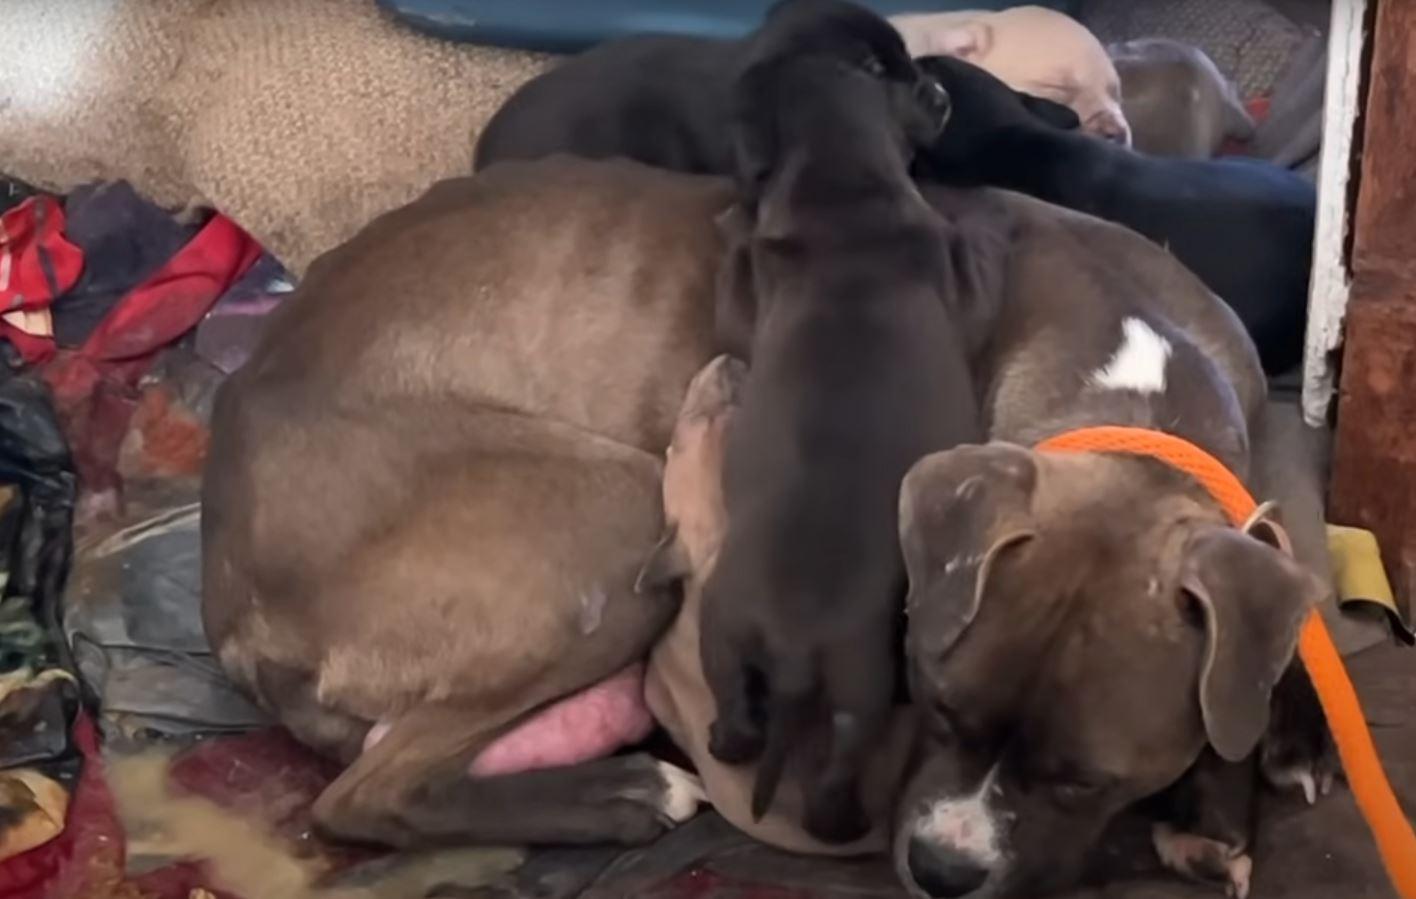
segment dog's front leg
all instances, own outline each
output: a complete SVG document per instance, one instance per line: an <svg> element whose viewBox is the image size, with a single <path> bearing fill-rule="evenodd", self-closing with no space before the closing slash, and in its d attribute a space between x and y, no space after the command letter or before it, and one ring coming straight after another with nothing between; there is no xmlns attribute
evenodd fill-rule
<svg viewBox="0 0 1416 899"><path fill-rule="evenodd" d="M1170 792L1167 819L1154 824L1152 834L1153 845L1163 865L1187 878L1218 886L1235 899L1247 899L1253 862L1249 854L1255 820L1256 765L1252 758L1239 763L1226 762L1207 748L1197 763Z"/></svg>

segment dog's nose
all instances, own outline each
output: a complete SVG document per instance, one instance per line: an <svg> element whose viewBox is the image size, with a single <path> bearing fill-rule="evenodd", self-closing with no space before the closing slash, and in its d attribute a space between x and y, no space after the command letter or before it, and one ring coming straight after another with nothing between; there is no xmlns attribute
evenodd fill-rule
<svg viewBox="0 0 1416 899"><path fill-rule="evenodd" d="M989 870L960 853L916 837L910 840L907 857L907 865L911 876L919 888L935 899L961 899L978 890L988 880Z"/></svg>
<svg viewBox="0 0 1416 899"><path fill-rule="evenodd" d="M951 99L945 88L932 78L922 77L916 82L915 91L916 98L923 106L942 119L951 111Z"/></svg>
<svg viewBox="0 0 1416 899"><path fill-rule="evenodd" d="M1111 117L1104 117L1094 123L1093 129L1096 136L1124 147L1129 147L1131 143L1131 137L1129 129L1124 121L1119 121Z"/></svg>

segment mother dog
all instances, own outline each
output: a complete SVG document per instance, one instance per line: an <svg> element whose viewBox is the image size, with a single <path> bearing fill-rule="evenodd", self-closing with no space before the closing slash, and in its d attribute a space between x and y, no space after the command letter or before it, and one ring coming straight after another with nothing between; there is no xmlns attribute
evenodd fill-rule
<svg viewBox="0 0 1416 899"><path fill-rule="evenodd" d="M204 499L204 606L211 641L227 671L305 742L350 766L321 796L314 811L323 830L335 836L400 846L455 842L641 842L692 812L697 794L688 774L640 754L595 760L567 751L560 767L474 777L470 767L502 734L562 699L616 678L645 653L676 607L666 591L636 595L632 579L662 529L657 454L665 448L685 385L710 356L713 282L724 246L712 219L731 202L726 182L663 173L632 164L557 159L506 166L440 185L414 204L383 217L321 261L274 319L260 351L219 393ZM1214 302L1172 259L1124 230L1029 202L1035 233L1062 241L1035 254L1028 280L1069 304L1095 271L1122 264L1128 293ZM625 701L610 701L585 727L602 746L633 737ZM1130 650L1140 654L1162 635L1115 618ZM1188 715L1193 692L1154 695L1151 706L1182 702ZM932 766L915 783L949 789ZM1174 777L1186 767L1184 751L1166 756ZM1245 377L1243 408L1253 410L1256 386ZM908 813L900 820L905 843L919 822ZM927 645L928 625L916 620L917 646Z"/></svg>

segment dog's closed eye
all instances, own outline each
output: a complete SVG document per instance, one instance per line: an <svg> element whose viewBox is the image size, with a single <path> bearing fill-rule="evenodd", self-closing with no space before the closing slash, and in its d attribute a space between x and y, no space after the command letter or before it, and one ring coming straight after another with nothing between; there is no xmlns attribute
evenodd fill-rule
<svg viewBox="0 0 1416 899"><path fill-rule="evenodd" d="M879 78L883 78L885 74L885 67L883 61L875 53L870 53L863 58L860 63L860 68L872 77Z"/></svg>

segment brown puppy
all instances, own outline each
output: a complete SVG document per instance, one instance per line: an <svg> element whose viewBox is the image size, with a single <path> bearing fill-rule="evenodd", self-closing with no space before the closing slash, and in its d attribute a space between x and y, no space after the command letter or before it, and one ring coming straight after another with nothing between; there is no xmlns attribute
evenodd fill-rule
<svg viewBox="0 0 1416 899"><path fill-rule="evenodd" d="M752 366L727 449L725 489L729 526L722 554L704 590L702 659L718 707L708 743L715 758L732 764L761 759L752 807L758 817L768 808L787 758L811 731L824 751L810 761L803 824L821 840L844 842L859 838L870 826L858 794L866 754L885 728L893 696L903 571L892 521L900 477L924 453L976 437L978 425L963 345L951 317L951 265L944 228L908 176L914 145L936 138L947 114L947 100L915 70L897 33L883 20L861 9L853 20L860 41L836 46L803 45L796 37L798 12L812 3L788 3L777 7L756 39L757 49L737 88L739 181L755 220L748 258L753 284Z"/></svg>

